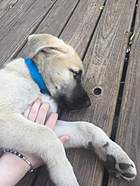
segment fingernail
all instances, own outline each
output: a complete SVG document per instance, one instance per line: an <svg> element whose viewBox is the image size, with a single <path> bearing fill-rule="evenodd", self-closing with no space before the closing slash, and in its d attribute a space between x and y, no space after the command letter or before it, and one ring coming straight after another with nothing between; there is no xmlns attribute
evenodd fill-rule
<svg viewBox="0 0 140 186"><path fill-rule="evenodd" d="M46 111L48 111L49 107L49 104L45 104L43 103L41 107Z"/></svg>

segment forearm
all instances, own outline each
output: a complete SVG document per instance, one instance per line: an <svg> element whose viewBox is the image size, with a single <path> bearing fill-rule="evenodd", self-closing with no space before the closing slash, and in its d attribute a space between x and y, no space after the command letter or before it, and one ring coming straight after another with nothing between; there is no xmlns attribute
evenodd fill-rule
<svg viewBox="0 0 140 186"><path fill-rule="evenodd" d="M25 175L29 170L30 168L28 164L21 159L15 155L8 153L4 154L0 159L0 185L3 186L13 186L17 184Z"/></svg>

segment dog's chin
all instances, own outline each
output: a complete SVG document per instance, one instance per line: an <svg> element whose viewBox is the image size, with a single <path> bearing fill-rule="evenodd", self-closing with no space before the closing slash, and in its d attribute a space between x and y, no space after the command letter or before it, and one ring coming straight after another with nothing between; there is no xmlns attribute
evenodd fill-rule
<svg viewBox="0 0 140 186"><path fill-rule="evenodd" d="M72 112L83 110L88 108L90 106L78 106L76 107L69 107L65 108L69 111L73 111Z"/></svg>
<svg viewBox="0 0 140 186"><path fill-rule="evenodd" d="M74 112L86 109L92 104L78 105L72 105L64 103L60 103L59 105L59 109L61 110L65 110L70 112Z"/></svg>
<svg viewBox="0 0 140 186"><path fill-rule="evenodd" d="M86 97L85 97L78 99L73 99L75 100L71 99L67 99L66 96L61 94L62 95L59 95L56 99L57 104L58 102L58 106L60 110L75 111L77 111L88 108L91 104L91 102L88 96Z"/></svg>

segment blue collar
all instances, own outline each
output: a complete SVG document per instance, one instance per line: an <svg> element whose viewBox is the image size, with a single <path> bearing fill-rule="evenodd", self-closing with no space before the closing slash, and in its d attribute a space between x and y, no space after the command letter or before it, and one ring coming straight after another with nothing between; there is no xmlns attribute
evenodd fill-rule
<svg viewBox="0 0 140 186"><path fill-rule="evenodd" d="M25 60L24 60L27 67L29 71L32 78L39 87L40 88L40 92L44 94L49 94L50 96L50 93L44 81L42 76L33 60L30 58L25 58Z"/></svg>

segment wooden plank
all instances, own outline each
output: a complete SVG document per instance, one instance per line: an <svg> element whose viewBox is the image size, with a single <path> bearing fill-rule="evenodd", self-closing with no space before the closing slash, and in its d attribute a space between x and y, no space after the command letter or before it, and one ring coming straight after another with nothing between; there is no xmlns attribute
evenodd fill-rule
<svg viewBox="0 0 140 186"><path fill-rule="evenodd" d="M62 29L64 28L72 13L79 2L79 0L70 0L72 1L66 0L60 0L58 1L57 1L50 11L49 13L44 19L36 30L35 33L46 33L51 34L57 36L61 33ZM26 51L26 46L28 45L25 45L23 49L18 53L18 57L19 56L25 57L28 53L28 51ZM28 38L28 35L27 36Z"/></svg>
<svg viewBox="0 0 140 186"><path fill-rule="evenodd" d="M79 2L79 0L70 0L72 1L64 0L59 0L51 10L47 17L44 19L36 31L36 33L44 33L46 32L50 34L58 36L61 32L70 18L73 12L77 6Z"/></svg>
<svg viewBox="0 0 140 186"><path fill-rule="evenodd" d="M100 8L103 4L105 0L90 0L85 4L85 0L81 0L78 5L73 14L71 18L67 24L66 27L62 33L60 37L72 45L79 51L81 57L84 53L90 39L90 37L96 25L96 23L101 12ZM82 177L84 178L79 178L80 181L85 180L85 185L89 185L88 183L92 184L93 182L92 177L93 171L91 171L92 169L92 165L90 161L87 161L87 159L91 159L92 155L92 153L88 153L84 151L82 149L77 151L79 154L79 151L83 152L82 154L83 160L84 158L83 165L85 164L85 167L78 171L80 172L80 171L87 176ZM46 172L42 169L36 181L35 186L39 186L37 185L44 186L51 186L53 185L50 181L48 177L46 176ZM69 158L72 163L72 164L76 166L79 161L79 156L76 155L76 151L71 150L68 154ZM43 28L43 24L42 26L43 32L47 32L48 27ZM80 41L80 45L76 44ZM41 32L40 28L38 32ZM77 171L76 168L75 166L75 171ZM87 167L88 168L90 169L88 171ZM69 39L69 35L71 36ZM61 13L62 15L62 10ZM58 33L57 36L59 35Z"/></svg>
<svg viewBox="0 0 140 186"><path fill-rule="evenodd" d="M33 173L29 173L17 184L15 185L18 186L32 186L37 174L38 170L34 171Z"/></svg>
<svg viewBox="0 0 140 186"><path fill-rule="evenodd" d="M123 65L127 45L128 35L124 33L130 30L135 4L136 1L126 0L123 1L119 0L108 0L98 25L96 29L91 42L84 61L85 66L87 70L85 81L85 86L88 91L91 98L92 103L92 107L79 113L70 113L66 115L65 119L70 120L86 120L92 122L103 128L110 136L112 125L116 104ZM82 150L77 150L69 157L70 161L72 156L73 160L74 169L81 186L88 186L92 185L97 186L101 186L102 182L102 175L103 173L102 168L95 157L90 155L89 159L86 158L89 157L89 152ZM73 45L73 42L77 45L82 46L81 42L82 39L75 41L75 32L69 33L74 27L66 28L68 30L68 34L63 34L66 41L68 36L70 39L69 43ZM93 89L96 87L102 87L103 91L103 95L97 96L93 95ZM82 57L81 48L78 50ZM76 24L75 26L76 30L77 28Z"/></svg>
<svg viewBox="0 0 140 186"><path fill-rule="evenodd" d="M85 3L86 2L82 0L74 13L68 24L63 32L60 37L61 38L66 42L75 48L75 49L79 54L82 57L88 44L90 37L92 34L98 20L100 13L101 12L100 7L102 7L105 0L103 1L100 0L99 2L95 0L90 0Z"/></svg>
<svg viewBox="0 0 140 186"><path fill-rule="evenodd" d="M26 36L33 32L34 30L37 26L39 24L50 9L54 3L56 1L47 0L49 1L43 0L17 0L19 1L15 4L16 5L11 7L7 13L0 19L0 54L1 58L0 63L3 64L6 60L10 58L16 53L18 49L22 47L25 42L26 38Z"/></svg>
<svg viewBox="0 0 140 186"><path fill-rule="evenodd" d="M134 31L136 33L134 41L132 45L130 56L128 69L126 79L124 91L122 100L122 104L120 114L118 125L118 128L116 137L116 141L122 146L123 146L126 151L134 161L136 165L138 172L138 176L137 176L135 181L129 183L124 181L120 181L112 178L110 177L108 186L139 186L140 184L140 155L139 157L140 151L140 61L139 63L140 57L140 51L139 53L140 45L140 6L138 6L136 21L136 23Z"/></svg>
<svg viewBox="0 0 140 186"><path fill-rule="evenodd" d="M0 1L0 19L2 19L2 18L9 10L10 9L14 6L15 6L15 4L19 1L17 0L3 0L5 1Z"/></svg>

